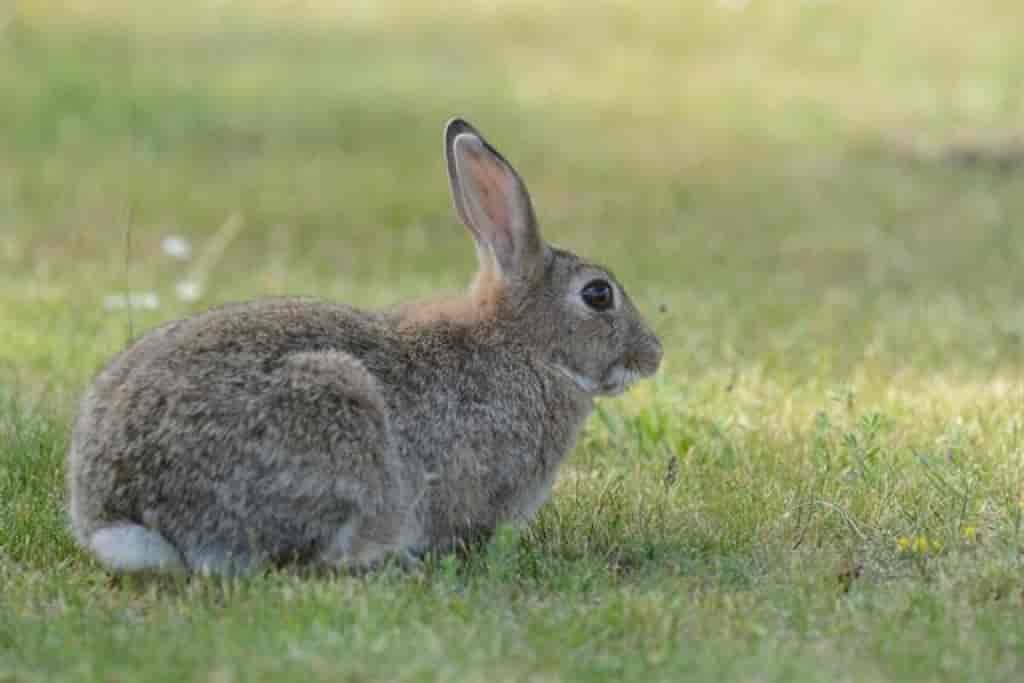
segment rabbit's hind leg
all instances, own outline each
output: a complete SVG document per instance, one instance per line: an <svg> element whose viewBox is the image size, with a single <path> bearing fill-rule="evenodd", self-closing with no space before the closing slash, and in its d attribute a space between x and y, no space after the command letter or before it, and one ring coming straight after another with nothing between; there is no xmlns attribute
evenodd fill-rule
<svg viewBox="0 0 1024 683"><path fill-rule="evenodd" d="M88 540L88 545L103 565L113 572L128 573L151 571L166 573L185 572L185 565L179 552L158 532L133 523L121 523L100 528L91 534Z"/></svg>
<svg viewBox="0 0 1024 683"><path fill-rule="evenodd" d="M401 460L396 453L387 406L375 380L359 360L344 351L296 352L284 363L273 390L265 394L266 414L278 417L281 426L276 430L283 449L290 450L287 477L303 485L283 487L281 495L287 498L292 489L304 495L284 507L300 509L310 520L303 528L314 533L320 545L313 562L326 567L368 569L390 556L399 556L419 539L412 511L425 484L418 465ZM260 488L265 492L276 489L269 484Z"/></svg>
<svg viewBox="0 0 1024 683"><path fill-rule="evenodd" d="M323 565L338 568L350 568L358 571L372 568L389 559L396 561L402 568L411 569L421 564L411 552L408 534L408 521L405 514L397 511L392 515L381 516L374 518L360 517L340 527L319 557L319 562Z"/></svg>

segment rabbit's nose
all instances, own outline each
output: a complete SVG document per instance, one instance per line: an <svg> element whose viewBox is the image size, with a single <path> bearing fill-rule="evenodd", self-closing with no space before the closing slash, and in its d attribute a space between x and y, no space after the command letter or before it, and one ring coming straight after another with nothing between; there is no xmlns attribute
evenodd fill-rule
<svg viewBox="0 0 1024 683"><path fill-rule="evenodd" d="M643 375L650 375L655 373L660 365L663 355L663 348L659 339L651 333L645 332L636 348L629 355L627 363Z"/></svg>
<svg viewBox="0 0 1024 683"><path fill-rule="evenodd" d="M663 356L663 347L659 339L652 335L650 338L650 348L649 352L650 356L650 373L652 374L656 372L661 363Z"/></svg>

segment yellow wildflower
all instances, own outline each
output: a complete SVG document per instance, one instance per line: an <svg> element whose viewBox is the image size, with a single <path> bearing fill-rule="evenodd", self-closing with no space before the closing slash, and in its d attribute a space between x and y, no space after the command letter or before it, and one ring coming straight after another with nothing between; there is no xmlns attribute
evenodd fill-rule
<svg viewBox="0 0 1024 683"><path fill-rule="evenodd" d="M920 555L926 555L930 553L937 553L941 551L943 547L942 543L925 535L921 535L914 537L909 537L905 536L897 538L897 546L900 551L906 553L912 553Z"/></svg>

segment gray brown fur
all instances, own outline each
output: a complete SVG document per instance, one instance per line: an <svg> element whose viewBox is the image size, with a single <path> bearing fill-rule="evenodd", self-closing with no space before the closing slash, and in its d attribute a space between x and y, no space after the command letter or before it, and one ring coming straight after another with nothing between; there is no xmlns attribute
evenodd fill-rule
<svg viewBox="0 0 1024 683"><path fill-rule="evenodd" d="M462 297L410 304L374 313L313 299L276 299L226 306L153 329L115 358L85 395L73 432L68 471L71 522L74 536L113 570L165 569L235 573L270 564L371 565L383 557L445 550L487 537L499 523L528 520L548 496L554 477L598 395L621 392L632 379L652 374L660 364L661 346L616 282L614 310L590 311L579 298L580 286L597 277L615 282L607 271L542 242L524 183L510 166L470 125L456 118L446 127L445 144L456 211L475 237L482 266L471 290Z"/></svg>

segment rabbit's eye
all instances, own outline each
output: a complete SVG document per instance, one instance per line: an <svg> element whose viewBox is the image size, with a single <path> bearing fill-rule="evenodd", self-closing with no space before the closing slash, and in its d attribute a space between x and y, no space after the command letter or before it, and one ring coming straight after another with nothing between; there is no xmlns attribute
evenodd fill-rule
<svg viewBox="0 0 1024 683"><path fill-rule="evenodd" d="M608 282L602 279L596 279L586 284L581 291L581 296L586 305L595 310L600 311L604 311L612 308L614 301L614 296L612 287Z"/></svg>

